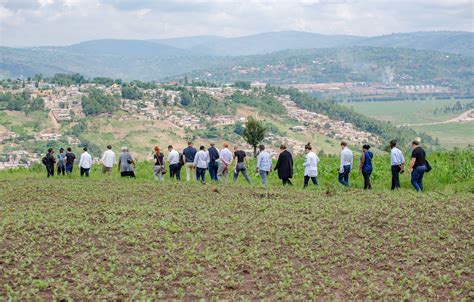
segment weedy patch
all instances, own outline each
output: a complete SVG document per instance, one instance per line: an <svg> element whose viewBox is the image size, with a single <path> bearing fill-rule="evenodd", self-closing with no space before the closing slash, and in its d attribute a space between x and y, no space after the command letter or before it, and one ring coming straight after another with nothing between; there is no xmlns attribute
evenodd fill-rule
<svg viewBox="0 0 474 302"><path fill-rule="evenodd" d="M146 300L176 299L181 300L248 300L257 299L306 300L329 299L352 300L382 299L387 300L472 300L474 279L472 272L473 195L469 193L433 193L415 194L410 191L386 192L343 191L334 189L306 191L284 188L251 188L240 186L202 185L178 183L157 183L152 181L60 179L53 180L32 178L0 182L0 300Z"/></svg>

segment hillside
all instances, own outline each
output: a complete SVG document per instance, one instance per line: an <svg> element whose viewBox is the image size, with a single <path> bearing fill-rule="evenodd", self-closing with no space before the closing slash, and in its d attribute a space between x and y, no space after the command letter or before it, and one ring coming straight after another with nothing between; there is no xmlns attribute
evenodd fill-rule
<svg viewBox="0 0 474 302"><path fill-rule="evenodd" d="M388 84L403 84L407 85L420 84L429 84L454 87L465 90L474 88L474 57L466 57L459 55L448 55L437 52L403 49L368 47L353 47L349 48L282 51L270 54L235 58L217 66L196 71L186 74L189 78L205 80L222 83L231 83L238 80L263 82L277 84L347 82L382 82Z"/></svg>
<svg viewBox="0 0 474 302"><path fill-rule="evenodd" d="M157 39L152 41L209 55L224 56L235 56L265 54L282 50L297 49L328 48L359 46L368 46L388 48L402 48L437 51L473 56L474 50L474 32L450 32L446 31L430 32L396 33L381 36L369 37L342 35L325 35L314 33L295 31L282 31L265 33L247 36L226 38L213 36L207 36L187 37L171 39Z"/></svg>
<svg viewBox="0 0 474 302"><path fill-rule="evenodd" d="M185 147L186 140L192 139L206 145L213 142L220 146L225 142L237 145L251 154L253 149L242 138L243 125L249 116L257 117L268 130L263 142L271 153L276 153L281 144L286 144L294 154L303 154L305 143L312 142L317 152L323 154L337 154L341 140L348 142L351 147L358 152L363 144L367 143L378 149L383 149L391 139L397 138L403 146L419 136L428 150L440 148L438 141L424 134L422 129L418 132L406 127L396 127L389 123L372 119L332 102L321 100L293 89L284 89L271 86L253 90L248 83L242 83L246 88L239 86L218 86L211 83L191 83L187 85L159 85L154 83L136 82L129 83L118 80L99 78L89 81L78 75L69 76L62 74L49 79L25 82L13 81L2 81L0 87L4 92L0 92L0 120L5 129L0 131L1 152L0 168L27 166L37 162L48 148L58 148L72 145L76 147L87 146L95 157L100 156L104 146L112 142L116 146L131 146L141 160L148 158L154 145L166 146L172 144L179 150Z"/></svg>
<svg viewBox="0 0 474 302"><path fill-rule="evenodd" d="M401 48L437 51L464 55L467 56L473 56L474 52L474 33L470 32L455 32L442 31L438 32L425 32L403 33L396 33L389 35L378 36L356 41L353 45L380 47Z"/></svg>
<svg viewBox="0 0 474 302"><path fill-rule="evenodd" d="M292 31L286 32L278 32L266 33L242 37L220 39L216 40L206 41L202 44L194 45L191 50L215 56L240 56L264 54L268 54L276 51L296 49L327 48L338 47L342 45L350 44L361 39L359 37L339 35L324 35L312 33Z"/></svg>
<svg viewBox="0 0 474 302"><path fill-rule="evenodd" d="M419 77L432 62L436 67L429 76L436 73L449 82L460 82L472 76L472 57L466 58L454 55L448 57L463 61L465 69L447 64L439 66L440 61L430 62L431 56L436 57L448 56L444 51L466 55L472 52L472 33L447 32L398 34L370 38L347 36L330 36L301 32L278 32L233 38L225 38L209 36L144 41L134 40L96 40L63 47L14 48L0 47L0 77L5 78L29 77L40 73L48 77L58 72L73 73L80 73L87 77L103 76L131 80L161 80L197 70L209 70L213 72L217 70L242 65L246 66L250 62L257 67L280 64L279 60L291 58L292 64L297 66L300 62L324 60L326 55L339 54L337 59L343 59L361 67L356 69L338 64L334 70L326 68L324 72L311 71L309 75L299 70L293 71L290 82L304 83L310 80L346 81L348 77L346 73L357 72L357 78L367 81L374 79L372 68L380 65L398 69L399 65L403 66L408 52L413 64L407 67L407 80ZM271 83L282 83L283 79L277 71L275 75L266 75L265 79ZM241 73L232 75L235 79L239 75L244 79L253 76ZM380 81L380 70L375 70L376 79ZM312 53L313 58L304 58L305 53ZM412 49L423 49L431 51L418 51ZM377 47L354 47L357 45ZM366 52L361 58L360 51ZM326 77L325 72L331 73Z"/></svg>

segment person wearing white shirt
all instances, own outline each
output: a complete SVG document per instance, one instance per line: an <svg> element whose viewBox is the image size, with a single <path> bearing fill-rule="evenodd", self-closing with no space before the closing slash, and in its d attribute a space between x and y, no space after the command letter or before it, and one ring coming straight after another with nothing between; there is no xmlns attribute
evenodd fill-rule
<svg viewBox="0 0 474 302"><path fill-rule="evenodd" d="M108 144L107 148L108 150L104 152L104 153L101 160L102 164L102 173L111 176L112 172L112 170L115 160L115 154L112 150L112 146Z"/></svg>
<svg viewBox="0 0 474 302"><path fill-rule="evenodd" d="M229 144L225 143L223 144L223 148L219 153L219 163L217 175L219 181L225 180L223 181L226 183L228 182L229 174L229 168L233 159L233 157L232 152L228 149L228 145Z"/></svg>
<svg viewBox="0 0 474 302"><path fill-rule="evenodd" d="M352 169L353 163L353 155L351 150L347 147L347 143L343 141L342 143L341 141L341 148L342 150L340 156L340 166L338 180L341 184L347 187L349 187L349 176Z"/></svg>
<svg viewBox="0 0 474 302"><path fill-rule="evenodd" d="M400 187L400 182L399 175L404 172L404 170L405 160L402 151L396 147L397 141L393 139L390 143L391 152L390 153L391 166L392 178L392 183L391 188L392 190L399 189Z"/></svg>
<svg viewBox="0 0 474 302"><path fill-rule="evenodd" d="M266 151L265 150L265 146L260 144L259 149L260 151L258 156L257 157L257 170L261 176L261 180L263 185L267 185L267 177L270 172L272 168L272 162L271 155Z"/></svg>
<svg viewBox="0 0 474 302"><path fill-rule="evenodd" d="M180 180L180 172L181 168L180 157L178 151L174 150L172 146L170 145L169 144L168 149L169 153L168 158L170 174L171 179L172 178L176 177L176 180Z"/></svg>
<svg viewBox="0 0 474 302"><path fill-rule="evenodd" d="M79 163L80 173L81 177L85 175L87 177L89 177L90 171L91 166L92 168L92 159L91 155L87 152L87 147L86 147L83 149L84 151L81 155Z"/></svg>
<svg viewBox="0 0 474 302"><path fill-rule="evenodd" d="M210 160L209 157L209 153L206 151L204 146L200 146L200 150L196 153L194 160L194 166L196 169L196 178L199 182L199 180L203 183L205 183L205 173L207 169Z"/></svg>
<svg viewBox="0 0 474 302"><path fill-rule="evenodd" d="M316 187L318 184L317 178L318 174L318 170L317 168L319 161L320 161L318 156L312 151L312 147L309 142L305 147L306 157L304 164L303 163L304 169L304 188L308 187L309 182L310 178L312 182Z"/></svg>

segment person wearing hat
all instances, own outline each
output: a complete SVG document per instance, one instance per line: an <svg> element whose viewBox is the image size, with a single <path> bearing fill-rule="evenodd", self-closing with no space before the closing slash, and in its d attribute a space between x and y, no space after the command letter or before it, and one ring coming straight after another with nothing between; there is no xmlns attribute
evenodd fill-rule
<svg viewBox="0 0 474 302"><path fill-rule="evenodd" d="M373 154L369 149L370 149L370 145L366 144L362 146L362 154L360 160L360 170L363 175L364 181L364 188L365 190L369 190L372 188L370 178L373 168L372 164Z"/></svg>

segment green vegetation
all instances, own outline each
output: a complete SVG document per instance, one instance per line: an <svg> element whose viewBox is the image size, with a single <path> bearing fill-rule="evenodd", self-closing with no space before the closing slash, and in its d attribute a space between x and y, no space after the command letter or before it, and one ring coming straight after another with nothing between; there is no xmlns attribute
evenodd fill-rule
<svg viewBox="0 0 474 302"><path fill-rule="evenodd" d="M461 123L457 122L445 123L440 123L457 117L465 110L469 110L473 102L469 99L465 100L431 100L376 102L359 102L345 103L343 104L358 112L377 119L391 122L396 125L402 125L406 124L410 125L409 127L417 131L422 131L433 137L437 138L442 146L446 148L459 147L465 147L469 145L474 145L474 122Z"/></svg>
<svg viewBox="0 0 474 302"><path fill-rule="evenodd" d="M474 101L471 100L470 102L464 102L464 103L458 100L455 104L451 105L452 106L447 105L442 108L435 108L433 112L436 115L440 114L453 113L459 113L472 109L474 109Z"/></svg>
<svg viewBox="0 0 474 302"><path fill-rule="evenodd" d="M31 100L29 92L24 91L17 94L13 94L10 92L4 92L0 93L0 110L4 110L21 111L27 114L36 111L40 111L44 109L44 99L41 97L37 97Z"/></svg>
<svg viewBox="0 0 474 302"><path fill-rule="evenodd" d="M424 131L428 134L438 139L441 145L445 148L450 149L454 147L465 148L469 146L474 146L474 122L470 122L468 123L448 123L419 126L410 126L414 129L418 131Z"/></svg>
<svg viewBox="0 0 474 302"><path fill-rule="evenodd" d="M340 120L351 123L360 129L377 135L383 139L382 144L386 146L391 139L396 139L402 144L408 144L413 138L418 136L422 138L423 143L430 146L436 146L439 144L431 137L423 133L418 133L412 129L405 127L396 127L388 123L371 118L340 105L331 101L317 99L306 93L299 92L297 89L284 89L276 87L267 87L266 90L280 95L285 94L290 95L291 100L295 102L299 107L312 111L324 114L333 119Z"/></svg>
<svg viewBox="0 0 474 302"><path fill-rule="evenodd" d="M246 121L244 130L242 135L244 139L247 143L253 147L253 153L255 157L257 153L257 146L262 142L265 137L267 130L264 125L264 123L251 116L249 116Z"/></svg>
<svg viewBox="0 0 474 302"><path fill-rule="evenodd" d="M206 93L202 92L195 91L197 90L189 91L184 88L180 95L180 104L185 107L190 111L201 116L213 116L220 115L231 114L236 111L228 99L222 102L215 99Z"/></svg>
<svg viewBox="0 0 474 302"><path fill-rule="evenodd" d="M21 300L147 300L197 300L201 298L212 300L329 300L335 297L342 300L469 300L471 294L470 259L472 240L471 227L473 214L472 193L472 151L429 154L434 170L426 176L426 193L418 194L409 189L392 192L379 186L389 187L387 157L376 156L375 189L371 193L354 188L347 191L329 183L335 183L338 158L323 156L321 164L321 189L302 190L302 161L297 159L297 186L284 188L277 184L272 172L271 188L251 187L244 185L206 185L152 181L151 163L138 165L136 180L118 179L115 168L112 179L100 175L99 167L95 167L91 179L79 179L77 170L72 178L46 179L43 169L0 172L0 227L2 270L0 277L0 295L6 299ZM403 176L401 185L408 189L408 180Z"/></svg>
<svg viewBox="0 0 474 302"><path fill-rule="evenodd" d="M111 113L118 109L119 103L115 96L107 94L102 90L93 88L88 91L89 95L82 98L82 104L83 110L86 115L96 115L102 113Z"/></svg>
<svg viewBox="0 0 474 302"><path fill-rule="evenodd" d="M191 78L202 78L219 83L231 83L237 81L258 81L273 84L344 82L378 82L387 81L388 74L387 69L394 69L392 82L403 85L428 84L453 87L460 90L460 95L472 95L474 86L472 74L472 66L474 66L474 58L469 56L455 55L448 56L444 53L438 52L403 49L368 47L351 47L345 48L290 50L275 52L270 54L230 58L214 67L193 71L185 75Z"/></svg>
<svg viewBox="0 0 474 302"><path fill-rule="evenodd" d="M349 107L355 111L370 117L380 120L388 121L396 125L411 124L418 124L444 121L455 117L464 111L459 112L451 110L453 107L457 108L461 107L467 110L469 105L473 101L468 99L456 99L452 100L401 100L393 101L371 102L347 102L342 104Z"/></svg>
<svg viewBox="0 0 474 302"><path fill-rule="evenodd" d="M270 94L245 94L240 91L236 91L230 98L233 102L239 104L243 104L254 107L258 108L266 113L275 114L282 114L286 113L285 107L277 100L276 100L274 96Z"/></svg>
<svg viewBox="0 0 474 302"><path fill-rule="evenodd" d="M142 98L143 96L138 87L130 84L126 84L122 86L121 89L122 98L133 100L138 100Z"/></svg>
<svg viewBox="0 0 474 302"><path fill-rule="evenodd" d="M56 73L52 78L48 80L50 83L57 84L63 86L65 86L78 85L86 82L86 80L82 75L78 73L68 74L60 73Z"/></svg>

